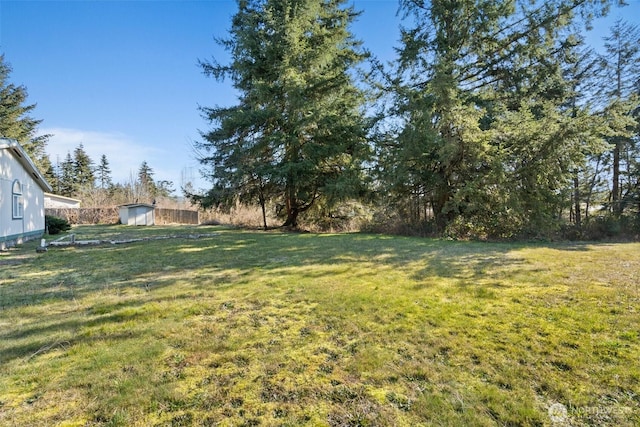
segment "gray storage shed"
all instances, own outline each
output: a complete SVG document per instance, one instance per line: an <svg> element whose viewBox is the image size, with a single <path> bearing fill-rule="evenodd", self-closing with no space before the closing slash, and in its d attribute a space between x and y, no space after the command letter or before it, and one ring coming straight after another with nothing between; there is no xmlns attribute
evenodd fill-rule
<svg viewBox="0 0 640 427"><path fill-rule="evenodd" d="M133 225L144 226L155 225L155 205L139 203L122 205L119 208L119 213L120 223L126 225Z"/></svg>

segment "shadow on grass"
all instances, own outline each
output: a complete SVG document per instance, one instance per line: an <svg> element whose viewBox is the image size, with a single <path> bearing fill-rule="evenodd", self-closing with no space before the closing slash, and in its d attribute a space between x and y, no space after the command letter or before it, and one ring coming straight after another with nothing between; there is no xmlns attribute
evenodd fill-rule
<svg viewBox="0 0 640 427"><path fill-rule="evenodd" d="M323 235L221 230L218 236L199 239L176 239L141 242L124 245L56 249L18 264L11 264L10 271L0 272L0 322L9 323L2 318L10 311L19 309L18 316L24 316L19 326L11 326L0 334L1 345L0 362L29 357L50 345L59 337L69 344L105 338L99 334L91 336L81 332L102 327L113 327L133 320L142 321L151 314L142 310L142 306L170 298L156 292L181 282L180 294L171 298L194 299L190 292L214 289L218 286L239 285L254 274L277 275L287 274L286 270L304 267L324 267L295 273L312 280L335 274L335 269L354 270L353 274L367 277L367 267L373 263L378 267L406 270L418 291L430 281L442 278L458 279L462 286L472 284L479 279L487 277L487 271L497 269L515 274L525 261L508 253L526 247L539 247L541 244L459 242L365 234L339 234ZM115 304L99 305L82 312L69 313L70 308L42 312L45 307L106 293L119 294L133 293L128 299ZM588 244L551 244L554 249L573 251L589 251ZM106 335L110 339L131 338L131 330ZM101 233L108 234L110 229L100 229ZM134 236L138 229L127 231ZM31 307L40 307L32 312Z"/></svg>
<svg viewBox="0 0 640 427"><path fill-rule="evenodd" d="M102 342L108 340L135 339L143 334L126 328L116 332L90 335L77 333L88 324L80 320L62 320L57 322L53 319L48 319L48 326L31 328L22 331L18 331L1 336L0 339L11 344L4 346L0 355L0 364L8 363L17 359L22 359L25 364L37 356L44 355L51 351L61 349L65 350L77 344L82 343ZM105 316L98 321L102 325L120 322L113 316Z"/></svg>
<svg viewBox="0 0 640 427"><path fill-rule="evenodd" d="M218 273L217 282L224 282L225 271L230 278L256 271L270 272L290 268L314 266L352 267L370 264L411 271L413 279L418 281L433 278L453 278L469 280L486 276L488 269L517 268L524 260L507 254L526 247L542 247L542 244L462 242L363 234L338 234L324 235L227 231L218 236L196 240L176 239L133 243L128 245L52 249L49 253L18 264L12 264L6 276L0 272L0 312L19 307L81 298L88 293L113 290L158 288L171 285L181 276L191 273L201 277ZM589 251L589 243L543 245L562 251ZM333 274L331 269L308 272L310 278Z"/></svg>

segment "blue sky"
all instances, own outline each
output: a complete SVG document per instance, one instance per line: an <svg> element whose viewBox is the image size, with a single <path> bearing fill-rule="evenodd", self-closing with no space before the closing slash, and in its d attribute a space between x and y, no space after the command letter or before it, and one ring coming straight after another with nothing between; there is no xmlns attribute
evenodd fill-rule
<svg viewBox="0 0 640 427"><path fill-rule="evenodd" d="M68 0L64 1L0 0L0 51L13 69L10 79L13 83L26 86L30 103L38 104L32 116L42 120L40 132L53 134L47 149L53 162L64 157L81 143L96 164L104 153L110 162L114 181L125 182L135 176L141 163L146 160L155 172L155 179L173 181L177 190L185 177L204 185L199 178L198 165L191 148L193 141L199 139L199 130L209 129L197 106L232 105L236 97L229 83L218 83L202 74L196 62L214 57L224 63L227 56L214 41L214 37L226 37L236 6L232 0L134 0L122 1ZM355 8L364 12L351 30L375 55L384 60L392 60L398 36L397 0L354 0ZM629 7L613 10L607 19L595 21L595 28L589 37L594 47L601 45L601 39L617 17L640 24L640 0L628 0Z"/></svg>

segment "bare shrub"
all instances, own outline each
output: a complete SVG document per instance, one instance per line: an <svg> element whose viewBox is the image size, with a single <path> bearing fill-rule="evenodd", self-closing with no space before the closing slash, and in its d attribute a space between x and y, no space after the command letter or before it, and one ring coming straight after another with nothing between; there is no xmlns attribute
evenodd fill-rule
<svg viewBox="0 0 640 427"><path fill-rule="evenodd" d="M257 206L250 206L238 204L227 212L219 209L214 209L200 210L200 224L223 224L253 228L262 228L264 224L261 209ZM267 223L268 227L274 227L280 224L279 220L274 216L267 213Z"/></svg>

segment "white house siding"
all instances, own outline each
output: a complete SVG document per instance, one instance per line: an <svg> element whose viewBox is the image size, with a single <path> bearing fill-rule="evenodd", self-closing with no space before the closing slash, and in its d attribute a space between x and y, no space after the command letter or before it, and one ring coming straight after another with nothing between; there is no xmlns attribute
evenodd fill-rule
<svg viewBox="0 0 640 427"><path fill-rule="evenodd" d="M21 148L7 142L7 140L0 139L0 249L15 243L20 243L25 240L42 236L45 230L44 189L48 184L44 183L41 176ZM22 198L23 206L21 218L14 218L13 211L13 186L17 179L22 187Z"/></svg>

